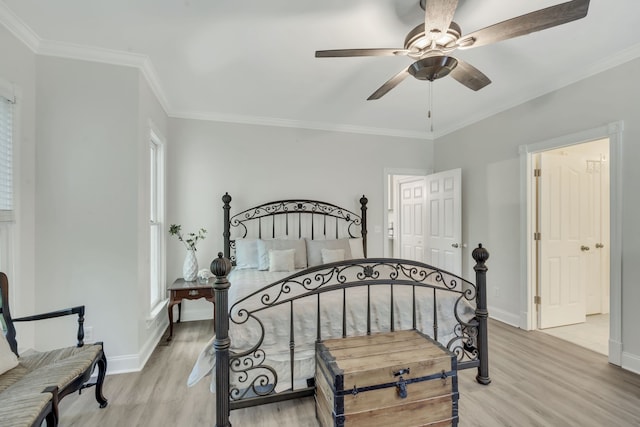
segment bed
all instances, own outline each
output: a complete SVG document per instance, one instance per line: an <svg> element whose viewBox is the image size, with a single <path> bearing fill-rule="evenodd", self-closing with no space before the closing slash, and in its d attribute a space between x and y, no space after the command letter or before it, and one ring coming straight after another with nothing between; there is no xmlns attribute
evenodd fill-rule
<svg viewBox="0 0 640 427"><path fill-rule="evenodd" d="M482 384L490 384L487 353L486 265L489 253L480 245L474 251L476 279L475 283L423 263L409 260L386 258L367 258L367 197L359 198L360 213L329 203L312 200L294 199L265 203L231 215L231 196L223 195L224 228L224 249L210 266L215 277L215 336L202 352L189 379L191 384L211 372L211 389L216 395L216 426L229 425L229 412L233 409L314 395L315 343L325 339L399 330L416 329L437 340L457 356L459 369L478 368L476 380Z"/></svg>

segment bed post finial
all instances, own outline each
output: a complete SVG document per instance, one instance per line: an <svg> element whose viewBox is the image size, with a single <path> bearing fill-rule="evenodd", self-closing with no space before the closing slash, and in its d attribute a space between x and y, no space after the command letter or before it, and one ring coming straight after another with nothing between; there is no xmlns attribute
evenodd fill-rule
<svg viewBox="0 0 640 427"><path fill-rule="evenodd" d="M227 259L231 259L230 246L230 208L230 203L232 199L230 195L226 192L222 198L223 203L224 221L223 240L224 238L224 255Z"/></svg>
<svg viewBox="0 0 640 427"><path fill-rule="evenodd" d="M230 406L229 403L229 391L230 387L229 372L230 354L229 356L230 344L230 339L228 335L229 324L228 311L228 290L230 286L227 276L231 272L232 265L229 259L223 257L223 253L219 252L218 257L213 260L210 267L211 271L216 277L213 285L215 301L214 330L216 335L213 344L215 352L215 374L216 382L215 387L216 409L216 427L226 427L231 426L229 419Z"/></svg>
<svg viewBox="0 0 640 427"><path fill-rule="evenodd" d="M368 199L364 195L360 198L361 210L361 234L363 241L363 253L365 258L367 258L367 215L366 215Z"/></svg>
<svg viewBox="0 0 640 427"><path fill-rule="evenodd" d="M480 244L472 251L472 256L476 262L474 268L476 275L476 308L475 315L479 324L478 333L478 348L480 364L478 367L478 372L476 379L480 384L487 385L492 381L489 376L488 353L488 315L486 295L487 295L486 284L486 276L487 268L485 264L489 257L489 252Z"/></svg>
<svg viewBox="0 0 640 427"><path fill-rule="evenodd" d="M223 256L223 252L218 252L218 257L213 260L210 267L211 272L219 279L226 278L230 271L231 271L232 265L229 259Z"/></svg>

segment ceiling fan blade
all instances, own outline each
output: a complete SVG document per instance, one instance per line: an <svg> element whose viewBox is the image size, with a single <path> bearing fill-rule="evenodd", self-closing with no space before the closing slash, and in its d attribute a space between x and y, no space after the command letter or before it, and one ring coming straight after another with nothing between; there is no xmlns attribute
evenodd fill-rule
<svg viewBox="0 0 640 427"><path fill-rule="evenodd" d="M432 40L437 40L444 34L446 34L453 19L458 4L458 0L425 0L424 8L425 10L425 34L430 36Z"/></svg>
<svg viewBox="0 0 640 427"><path fill-rule="evenodd" d="M460 83L469 88L475 91L481 89L491 83L491 80L483 73L473 66L466 62L456 58L458 62L457 66L450 72L451 76Z"/></svg>
<svg viewBox="0 0 640 427"><path fill-rule="evenodd" d="M319 58L324 57L351 57L374 56L389 56L406 55L409 51L402 48L374 48L370 49L348 49L326 50L320 50L315 52L315 57Z"/></svg>
<svg viewBox="0 0 640 427"><path fill-rule="evenodd" d="M580 19L587 15L590 0L573 0L516 17L479 30L464 36L457 42L460 49L477 47L532 33Z"/></svg>
<svg viewBox="0 0 640 427"><path fill-rule="evenodd" d="M371 95L366 100L375 100L380 98L403 81L409 74L408 67L394 76L386 82Z"/></svg>

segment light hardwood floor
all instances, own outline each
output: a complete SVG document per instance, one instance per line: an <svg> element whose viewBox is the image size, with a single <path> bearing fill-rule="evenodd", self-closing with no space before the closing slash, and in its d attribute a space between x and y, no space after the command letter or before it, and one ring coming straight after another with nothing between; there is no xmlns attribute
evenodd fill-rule
<svg viewBox="0 0 640 427"><path fill-rule="evenodd" d="M460 427L477 426L487 427L502 426L524 427L531 426L640 426L640 376L609 365L605 356L540 332L527 332L490 320L490 375L493 381L488 387L475 383L475 369L459 372L460 410ZM215 422L214 396L208 392L209 382L204 380L191 389L186 386L186 379L202 346L212 335L211 321L176 324L172 344L159 344L142 372L107 376L104 392L109 401L107 408L99 409L91 388L80 395L67 396L60 404L60 426L176 426L185 427L213 426ZM296 427L317 426L312 398L232 411L230 420L234 426L259 426Z"/></svg>

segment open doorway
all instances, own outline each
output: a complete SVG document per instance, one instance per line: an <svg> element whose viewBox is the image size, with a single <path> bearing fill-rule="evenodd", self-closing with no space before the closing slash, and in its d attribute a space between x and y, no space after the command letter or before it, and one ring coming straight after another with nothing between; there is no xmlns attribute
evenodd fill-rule
<svg viewBox="0 0 640 427"><path fill-rule="evenodd" d="M609 280L609 228L609 138L597 140L539 152L534 155L536 206L532 206L537 225L536 242L537 266L536 285L537 329L608 356L610 287Z"/></svg>
<svg viewBox="0 0 640 427"><path fill-rule="evenodd" d="M536 201L536 194L534 173L535 169L534 154L553 149L567 147L577 144L608 138L609 142L608 167L609 171L609 197L610 201L609 220L609 279L610 283L609 296L609 325L608 358L610 363L620 366L622 362L622 261L621 199L623 134L624 123L620 121L533 144L520 146L521 174L521 192L523 199L521 206L521 237L523 257L521 267L523 285L521 289L521 328L528 330L538 329L537 278L538 271L537 242L534 237L537 230L535 211Z"/></svg>

